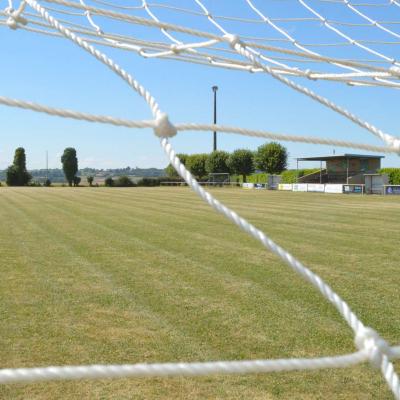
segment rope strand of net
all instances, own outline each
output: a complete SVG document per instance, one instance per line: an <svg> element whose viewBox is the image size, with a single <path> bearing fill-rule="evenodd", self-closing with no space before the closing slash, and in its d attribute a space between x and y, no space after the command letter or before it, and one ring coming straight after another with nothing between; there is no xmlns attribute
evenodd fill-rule
<svg viewBox="0 0 400 400"><path fill-rule="evenodd" d="M95 39L87 38L85 40L90 43L103 45L129 51L134 51L141 56L145 58L151 58L155 57L183 61L191 63L223 68L239 70L253 73L266 72L261 68L257 68L250 64L227 58L211 56L210 54L202 52L195 52L202 58L196 59L187 57L182 54L189 49L208 47L208 45L214 43L214 41L186 44L179 46L178 45L172 50L166 50L172 47L158 43L137 41L138 44L127 44L113 40L108 40L104 42ZM400 83L392 82L388 83L368 81L353 78L372 77L391 77L394 75L390 72L365 72L349 74L334 74L318 73L310 71L306 73L301 71L297 71L272 68L276 73L283 74L295 75L309 78L314 80L321 79L342 82L355 86L375 86L400 88ZM48 31L25 26L21 26L18 28L31 32L43 34L58 37L63 37L60 33L56 32ZM99 36L89 31L70 27L71 32L88 35ZM165 48L158 52L146 53L145 45L156 48ZM33 20L27 20L35 25L44 26L50 26ZM135 43L135 40L129 39L131 43ZM0 24L8 25L0 20Z"/></svg>
<svg viewBox="0 0 400 400"><path fill-rule="evenodd" d="M78 3L73 3L66 0L44 0L42 1L79 9L110 18L141 25L157 27L161 29L170 30L195 36L206 38L212 40L224 41L224 39L217 35L169 23L159 22L138 17L132 15L128 15L109 10L88 6L84 6ZM355 61L350 61L338 59L332 57L328 57L307 52L303 52L255 43L246 43L247 46L254 48L259 48L271 51L282 52L282 53L295 55L300 57L304 57L330 63L337 63L350 66L358 66L361 68L369 68L376 69L376 67L359 63ZM395 76L400 76L399 72L395 70L380 68L379 71L391 73Z"/></svg>
<svg viewBox="0 0 400 400"><path fill-rule="evenodd" d="M171 363L104 365L60 366L37 368L0 369L0 384L56 380L97 379L108 378L141 377L184 376L197 376L217 374L238 374L261 373L303 370L312 370L328 368L343 368L359 364L368 360L368 355L366 351L358 351L358 352L339 356L308 359L286 359L266 360L232 361L201 362L185 363Z"/></svg>
<svg viewBox="0 0 400 400"><path fill-rule="evenodd" d="M358 41L352 38L337 28L333 27L328 23L326 18L319 13L304 0L297 0L299 4L300 4L318 18L319 18L323 26L330 30L334 32L341 37L347 40L352 44L362 49L367 52L383 59L399 67L400 65L396 60L370 48L369 47L359 43Z"/></svg>
<svg viewBox="0 0 400 400"><path fill-rule="evenodd" d="M238 134L251 137L264 138L284 141L326 145L361 149L375 152L392 153L398 153L398 149L385 146L377 146L353 142L307 136L302 136L274 133L263 130L254 130L238 127L213 124L179 123L175 125L176 130L181 132L188 131L217 131L223 133L234 134ZM36 103L4 97L0 95L0 104L13 107L24 109L55 116L96 123L109 124L115 126L134 128L155 128L158 123L154 120L129 120L108 116L91 114L65 109L51 107Z"/></svg>
<svg viewBox="0 0 400 400"><path fill-rule="evenodd" d="M106 38L114 36L102 33L101 35L106 41L105 43L99 40L87 38L85 40L90 43L100 44L125 50L133 51L145 58L159 57L179 60L192 63L232 69L242 70L254 73L261 72L266 72L261 68L256 68L250 64L227 58L213 56L203 52L194 52L205 60L191 59L181 54L187 51L191 52L194 48L205 48L220 41L212 40L206 42L182 44L183 45L170 46L157 43L138 41L134 45L135 41L127 37L123 39L133 44L122 43L117 40ZM351 85L364 86L378 86L400 88L400 83L390 82L385 83L381 82L364 81L359 79L355 80L352 78L373 77L393 77L393 72L382 69L385 72L365 72L345 74L332 74L312 72L309 69L307 73L300 70L273 69L276 73L285 74L296 75L316 80L320 79L343 82ZM33 32L60 37L60 33L40 30L24 26L18 28ZM83 29L72 28L71 25L69 28L72 32L95 36L99 36L99 34ZM157 52L147 53L144 48L143 45L153 46L157 48L163 47L163 50ZM32 24L47 27L51 25L41 23L34 20L26 20ZM81 26L83 25L69 24L76 26ZM378 70L382 68L374 68ZM0 19L0 25L2 24Z"/></svg>
<svg viewBox="0 0 400 400"><path fill-rule="evenodd" d="M400 34L397 33L387 28L380 24L377 20L373 19L357 9L355 5L354 5L348 0L343 0L343 3L351 10L355 13L362 18L366 20L373 26L389 34L390 35L395 37L399 39L400 38Z"/></svg>
<svg viewBox="0 0 400 400"><path fill-rule="evenodd" d="M241 42L239 36L229 33L225 35L226 39L230 42L232 47L241 55L248 59L256 66L262 68L273 77L286 85L299 92L304 94L345 117L370 132L374 135L382 140L388 147L400 148L400 139L384 132L373 125L363 120L349 111L337 105L328 99L322 96L317 94L310 89L300 85L272 71L270 67L265 65L258 61L254 55L248 51L246 46ZM197 4L201 5L202 9L207 13L207 20L213 21L213 25L217 26L222 32L226 32L222 27L213 20L211 15L208 11L206 7L202 4L200 0L194 0Z"/></svg>

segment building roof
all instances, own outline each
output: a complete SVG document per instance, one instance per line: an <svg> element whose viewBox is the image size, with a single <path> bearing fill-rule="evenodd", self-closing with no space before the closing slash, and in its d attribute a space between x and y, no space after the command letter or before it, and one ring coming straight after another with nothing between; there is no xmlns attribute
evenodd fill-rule
<svg viewBox="0 0 400 400"><path fill-rule="evenodd" d="M325 161L337 159L341 160L354 159L381 159L385 157L386 156L374 155L373 155L351 154L345 154L341 155L334 155L318 157L297 158L298 161Z"/></svg>

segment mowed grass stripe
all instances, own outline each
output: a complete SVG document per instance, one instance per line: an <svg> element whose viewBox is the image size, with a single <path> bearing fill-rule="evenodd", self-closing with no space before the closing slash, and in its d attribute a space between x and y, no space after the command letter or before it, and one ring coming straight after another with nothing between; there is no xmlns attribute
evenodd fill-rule
<svg viewBox="0 0 400 400"><path fill-rule="evenodd" d="M190 283L191 294L188 289L186 295L192 297L191 304L192 308L198 297L204 290L204 283L208 283L209 295L212 290L219 295L225 291L231 303L235 295L241 288L230 276L228 282L226 276L222 276L218 271L209 268L205 270L198 264L191 268L185 263L184 268L185 269L179 270L179 275L174 276L171 267L167 270L163 270L164 275L160 276L150 276L146 281L146 282L150 281L152 285L159 283L155 293L161 293L166 290L162 282L166 279L174 279L180 279L180 284L189 285ZM235 318L234 310L230 311L230 304L222 302L220 295L218 301L213 304L206 304L211 298L204 298L196 311L197 312L201 312L204 307L208 313L217 306L217 309L223 309L225 314L229 315L230 318ZM275 292L275 296L280 297L275 301L290 303L287 312L291 309L296 313L302 309L304 305L298 304L299 300L298 298L283 298L285 291L280 289L278 292ZM96 231L105 230L107 236L113 236L120 243L139 241L135 238L129 240L126 235L119 235L118 231L112 230L110 233L110 228L107 228L96 223L94 227ZM250 286L246 283L242 291L247 296L250 292L253 299L257 294L255 285ZM123 259L119 260L118 254L122 254L119 251L112 255L111 262L125 264L129 261ZM163 257L169 257L174 259L174 262L179 261L180 256L174 255L175 251L170 253L160 250L163 254ZM91 235L91 231L86 232L87 225L93 224L90 217L85 224L83 235L84 233L84 237ZM199 285L196 291L194 291L193 282L195 282L196 275L200 278ZM217 315L217 322L219 325L223 324L224 316L222 315ZM140 273L146 276L147 271L144 266ZM180 288L179 286L172 288L174 295ZM238 326L235 326L232 335L237 335ZM169 315L173 316L177 315L176 310L172 310ZM101 247L102 243L97 237L96 244ZM266 289L259 288L260 296ZM67 214L69 222L73 216L72 214ZM112 243L108 243L115 249L116 244ZM226 289L220 283L225 283L227 280ZM311 291L310 288L306 287L306 292ZM310 303L311 307L315 303L315 300ZM124 252L129 251L129 249L125 247ZM155 248L150 248L151 252L155 250ZM215 282L219 284L214 288ZM139 254L139 259L141 259L141 255ZM163 305L164 309L166 306L164 303ZM296 325L299 326L299 320ZM216 347L220 346L219 342ZM47 229L51 229L50 225ZM190 272L190 276L186 277ZM171 281L167 284L171 285ZM236 316L236 320L238 320L238 316ZM61 213L65 212L63 209ZM159 263L163 261L158 260ZM319 318L317 322L319 325ZM212 277L210 282L210 276Z"/></svg>
<svg viewBox="0 0 400 400"><path fill-rule="evenodd" d="M1 189L0 194L2 217L0 236L8 250L3 253L2 270L8 279L1 285L9 320L14 324L5 330L6 346L1 350L3 364L11 365L37 365L50 359L78 362L89 359L102 362L270 357L336 354L353 349L351 335L332 307L322 301L320 296L278 260L196 199L187 189L173 188L135 189ZM360 311L368 322L379 321L386 338L396 340L399 336L395 313L398 303L393 276L394 267L387 256L395 253L399 236L397 232L384 246L370 245L364 241L375 237L371 228L381 216L385 219L398 210L398 204L391 199L365 198L365 226L372 220L366 235L361 227L355 230L364 236L351 235L353 227L347 221L364 200L342 196L318 198L308 194L245 192L238 190L214 190L218 197L237 208L280 243L287 246L320 273ZM391 398L380 377L366 365L346 371L329 371L236 377L153 380L129 380L14 386L0 388L4 398L83 398L90 394L95 398L288 398ZM350 260L341 248L353 238L355 248L361 245L362 266L355 251ZM312 214L316 207L339 220L340 230L331 232L330 224L320 212ZM331 242L323 248L320 242L328 237ZM381 285L368 283L381 277ZM312 217L319 226L317 230L310 221ZM363 272L358 282L352 279ZM383 222L377 228L384 231Z"/></svg>
<svg viewBox="0 0 400 400"><path fill-rule="evenodd" d="M94 248L87 246L79 240L75 240L74 236L74 231L69 229L69 223L74 224L74 219L68 214L68 220L63 225L61 230L54 227L59 226L56 221L44 221L37 215L32 216L25 208L23 203L16 201L16 205L25 215L25 219L29 218L36 229L30 234L37 235L41 232L44 233L51 244L57 243L61 243L65 250L60 256L73 261L74 273L78 273L74 283L79 285L72 285L69 289L74 295L79 295L78 300L83 299L79 296L86 292L90 295L106 286L109 289L105 296L99 300L106 303L113 303L113 300L121 300L120 297L126 300L126 304L134 306L140 302L141 298L138 294L131 290L124 290L123 286L114 280L116 275L108 272L104 267L109 264L112 268L117 269L119 264L129 267L130 261L122 251L114 253L115 247L112 241L106 240L111 247L112 251L108 253L110 259L102 259L104 265L91 260L90 253L98 255L97 248L97 244ZM147 262L141 258L142 254L138 253L137 256L143 271L149 266ZM158 322L162 321L161 315L156 314L153 319ZM81 281L94 286L90 288L81 285ZM86 230L84 233L94 234L94 231ZM170 325L171 331L175 329L175 325ZM55 276L64 271L57 270ZM91 243L96 243L97 237L96 240L90 239ZM131 269L130 272L135 273L135 269ZM34 208L40 204L33 204ZM67 269L73 265L67 265ZM160 323L156 328L160 329ZM119 259L124 256L126 259Z"/></svg>

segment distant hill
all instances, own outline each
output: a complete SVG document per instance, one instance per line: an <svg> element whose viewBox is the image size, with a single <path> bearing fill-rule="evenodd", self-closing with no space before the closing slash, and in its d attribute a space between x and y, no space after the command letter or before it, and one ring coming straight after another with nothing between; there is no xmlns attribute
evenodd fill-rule
<svg viewBox="0 0 400 400"><path fill-rule="evenodd" d="M88 168L80 169L77 176L85 177L91 175L95 177L97 181L100 181L107 177L114 177L124 175L140 178L143 177L160 177L166 175L165 170L154 168L137 168L125 167L127 168L107 169L100 169ZM30 171L34 181L42 182L46 179L46 175L53 183L60 183L65 182L64 175L62 169L49 169L47 172L46 169L35 169ZM0 170L0 181L6 181L6 170Z"/></svg>

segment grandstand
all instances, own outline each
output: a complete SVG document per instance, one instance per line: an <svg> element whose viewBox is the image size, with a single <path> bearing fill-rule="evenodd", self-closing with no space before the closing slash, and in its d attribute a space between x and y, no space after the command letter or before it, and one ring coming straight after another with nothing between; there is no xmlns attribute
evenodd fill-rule
<svg viewBox="0 0 400 400"><path fill-rule="evenodd" d="M375 155L346 154L342 155L336 155L317 157L297 158L297 167L300 161L307 161L320 162L320 170L297 178L299 183L350 184L365 184L366 176L377 175L381 167L381 160L385 156ZM325 168L322 167L324 161L325 163Z"/></svg>

